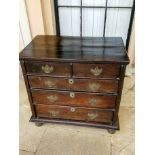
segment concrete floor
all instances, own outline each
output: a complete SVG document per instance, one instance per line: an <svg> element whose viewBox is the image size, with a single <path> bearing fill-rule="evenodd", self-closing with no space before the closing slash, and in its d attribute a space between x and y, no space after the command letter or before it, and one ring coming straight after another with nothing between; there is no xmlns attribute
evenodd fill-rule
<svg viewBox="0 0 155 155"><path fill-rule="evenodd" d="M106 130L102 129L94 128L83 127L70 125L50 124L45 124L40 127L35 127L34 123L30 123L29 121L31 114L29 103L20 67L20 72L19 79L20 85L19 89L20 93L20 101L19 108L20 106L19 117L20 128L19 139L20 140L19 147L19 154L22 155L134 155L135 147L134 141L135 124L134 111L135 113L134 98L134 70L132 67L128 66L126 74L122 96L121 105L119 114L120 122L120 131L117 131L114 135L109 134Z"/></svg>

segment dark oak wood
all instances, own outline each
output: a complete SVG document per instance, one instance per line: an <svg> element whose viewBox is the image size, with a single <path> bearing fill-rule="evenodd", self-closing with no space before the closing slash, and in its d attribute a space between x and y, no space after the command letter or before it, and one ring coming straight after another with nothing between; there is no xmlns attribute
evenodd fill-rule
<svg viewBox="0 0 155 155"><path fill-rule="evenodd" d="M43 123L35 122L35 124L38 128L39 127L43 125Z"/></svg>
<svg viewBox="0 0 155 155"><path fill-rule="evenodd" d="M91 64L74 63L73 66L73 76L76 77L85 77L100 78L111 77L115 77L115 78L119 77L120 66L117 64L95 64L91 63ZM95 70L96 68L96 73L100 74L98 75L93 75L95 74ZM101 72L97 72L97 71L99 71Z"/></svg>
<svg viewBox="0 0 155 155"><path fill-rule="evenodd" d="M44 62L28 61L25 62L27 73L36 74L42 73L43 74L48 74L46 75L51 74L53 76L63 76L70 77L71 75L70 64L68 63L58 63Z"/></svg>
<svg viewBox="0 0 155 155"><path fill-rule="evenodd" d="M59 61L59 62L63 61L72 62L70 61L76 62L80 62L82 61L86 63L86 62L90 62L113 63L121 63L128 64L129 60L123 42L122 38L118 37L93 38L89 37L82 37L84 38L76 37L67 37L47 36L36 36L28 45L24 50L22 50L19 56L20 59L37 60L46 60Z"/></svg>
<svg viewBox="0 0 155 155"><path fill-rule="evenodd" d="M50 105L36 105L36 109L37 115L38 117L42 117L53 118L58 119L56 118L63 119L74 120L78 120L90 122L107 122L111 123L112 119L113 113L112 111L108 111L100 109L92 109L77 107L64 106Z"/></svg>
<svg viewBox="0 0 155 155"><path fill-rule="evenodd" d="M89 79L85 80L87 79L68 78L61 78L47 77L37 76L39 77L33 76L28 76L30 87L35 89L36 88L50 89L67 90L82 91L95 92L112 93L116 93L118 88L118 80L109 80Z"/></svg>
<svg viewBox="0 0 155 155"><path fill-rule="evenodd" d="M35 108L33 104L31 93L29 88L29 84L26 74L25 65L23 60L20 61L20 62L22 69L24 79L25 83L28 96L29 101L30 103L31 113L32 111L32 116L36 116Z"/></svg>
<svg viewBox="0 0 155 155"><path fill-rule="evenodd" d="M113 134L117 131L113 129L112 129L108 129L108 132L111 134Z"/></svg>
<svg viewBox="0 0 155 155"><path fill-rule="evenodd" d="M130 62L125 49L122 38L116 37L95 38L87 37L83 38L77 37L68 37L46 36L37 36L27 45L25 49L20 52L19 59L20 59L29 99L32 112L32 116L30 121L37 123L61 123L79 125L112 129L108 131L112 133L119 128L119 120L118 115L121 96L126 65Z"/></svg>
<svg viewBox="0 0 155 155"><path fill-rule="evenodd" d="M97 93L91 93L67 91L37 91L33 90L32 93L33 102L36 104L41 104L58 105L64 105L77 106L88 107L105 108L113 108L115 107L116 95L105 95ZM73 92L74 96L73 99L71 96Z"/></svg>
<svg viewBox="0 0 155 155"><path fill-rule="evenodd" d="M42 117L33 117L33 115L30 119L30 122L34 122L47 123L56 123L61 124L72 125L83 126L90 127L103 128L110 129L119 130L119 121L118 119L117 124L112 125L111 123L101 123L93 122L79 121L75 120L59 119L48 118Z"/></svg>
<svg viewBox="0 0 155 155"><path fill-rule="evenodd" d="M125 65L121 65L120 74L120 80L118 88L118 93L119 95L117 97L115 107L116 111L114 112L113 123L113 124L117 121L119 109L121 98L123 86L125 73L126 67Z"/></svg>

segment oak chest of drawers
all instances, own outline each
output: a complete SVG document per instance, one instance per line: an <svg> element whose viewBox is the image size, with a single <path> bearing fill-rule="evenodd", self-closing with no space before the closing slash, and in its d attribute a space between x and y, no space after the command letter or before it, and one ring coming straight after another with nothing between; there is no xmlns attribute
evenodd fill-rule
<svg viewBox="0 0 155 155"><path fill-rule="evenodd" d="M119 120L118 115L122 89L126 66L129 62L129 59L125 50L122 39L118 37L96 38L65 37L49 36L37 36L29 43L23 51L21 51L19 56L26 86L32 113L30 120L38 125L48 122L72 124L105 128L112 132L119 129Z"/></svg>

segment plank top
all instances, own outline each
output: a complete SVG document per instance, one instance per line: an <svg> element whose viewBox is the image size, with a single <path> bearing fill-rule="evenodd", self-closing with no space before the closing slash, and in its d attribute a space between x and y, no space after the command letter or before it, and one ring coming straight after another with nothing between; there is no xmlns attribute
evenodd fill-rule
<svg viewBox="0 0 155 155"><path fill-rule="evenodd" d="M107 37L103 38L89 37L82 37L84 38L76 37L62 37L54 36L42 35L38 35L21 51L19 56L20 60L23 59L29 59L40 60L45 59L43 60L58 61L56 60L63 61L95 61L116 62L129 63L129 59L124 46L123 41L121 37Z"/></svg>

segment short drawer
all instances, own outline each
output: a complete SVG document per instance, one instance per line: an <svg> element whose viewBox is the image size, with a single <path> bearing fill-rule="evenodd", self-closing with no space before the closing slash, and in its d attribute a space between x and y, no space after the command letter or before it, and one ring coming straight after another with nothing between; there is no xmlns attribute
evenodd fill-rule
<svg viewBox="0 0 155 155"><path fill-rule="evenodd" d="M119 77L120 67L120 65L114 64L84 64L74 63L73 66L73 76L76 77L83 77L100 78L114 78Z"/></svg>
<svg viewBox="0 0 155 155"><path fill-rule="evenodd" d="M27 61L25 62L26 68L27 73L38 74L43 74L56 76L69 77L71 76L71 68L69 63L61 63L43 62Z"/></svg>
<svg viewBox="0 0 155 155"><path fill-rule="evenodd" d="M115 103L116 97L115 95L105 95L98 93L89 93L79 92L61 91L41 91L33 90L32 93L33 102L36 104L56 105L62 105L77 106L88 107L105 108L113 108L115 107Z"/></svg>
<svg viewBox="0 0 155 155"><path fill-rule="evenodd" d="M74 107L66 106L48 105L36 105L35 107L37 114L38 117L43 117L59 119L75 120L82 121L99 122L105 122L109 123L112 122L113 112L111 111L100 109L92 109L88 108Z"/></svg>
<svg viewBox="0 0 155 155"><path fill-rule="evenodd" d="M44 88L53 89L70 90L82 91L95 92L116 93L118 88L118 80L108 80L90 79L84 79L66 78L61 78L47 77L43 77L29 76L28 79L29 79L29 83L31 88Z"/></svg>

